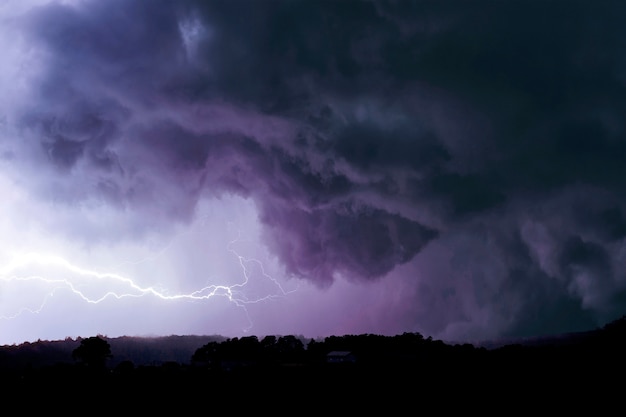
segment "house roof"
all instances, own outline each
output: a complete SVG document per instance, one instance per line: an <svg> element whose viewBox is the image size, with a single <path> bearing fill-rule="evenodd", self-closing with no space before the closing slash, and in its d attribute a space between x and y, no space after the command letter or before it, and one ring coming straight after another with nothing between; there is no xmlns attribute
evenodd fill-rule
<svg viewBox="0 0 626 417"><path fill-rule="evenodd" d="M352 352L348 351L332 351L328 353L327 356L348 356L352 354Z"/></svg>

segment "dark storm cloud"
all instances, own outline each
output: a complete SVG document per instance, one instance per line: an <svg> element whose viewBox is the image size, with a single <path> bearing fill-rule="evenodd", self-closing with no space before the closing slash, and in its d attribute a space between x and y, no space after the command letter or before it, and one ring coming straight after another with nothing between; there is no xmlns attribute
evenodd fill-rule
<svg viewBox="0 0 626 417"><path fill-rule="evenodd" d="M32 11L24 17L24 32L44 53L44 65L30 104L20 108L19 125L25 136L39 145L15 146L40 163L52 165L74 199L95 196L187 220L201 195L239 194L255 199L269 244L290 273L326 286L339 276L369 280L382 277L421 254L416 304L431 307L430 313L414 313L434 332L476 321L479 314L492 315L494 326L503 332L541 331L527 317L553 316L546 321L573 329L589 323L590 314L603 320L625 307L617 301L626 284L619 267L625 230L626 143L624 135L626 34L621 19L626 9L620 2L534 1L487 2L281 1L148 2L115 0L66 6L52 4ZM455 261L449 266L434 266L435 259Z"/></svg>
<svg viewBox="0 0 626 417"><path fill-rule="evenodd" d="M342 276L351 279L371 279L386 275L397 265L408 261L431 239L436 236L435 232L403 217L368 207L355 207L351 204L331 206L325 209L318 209L311 212L287 207L275 211L266 209L261 220L271 227L270 245L279 253L287 268L300 276L315 280L322 285L329 285L335 277Z"/></svg>

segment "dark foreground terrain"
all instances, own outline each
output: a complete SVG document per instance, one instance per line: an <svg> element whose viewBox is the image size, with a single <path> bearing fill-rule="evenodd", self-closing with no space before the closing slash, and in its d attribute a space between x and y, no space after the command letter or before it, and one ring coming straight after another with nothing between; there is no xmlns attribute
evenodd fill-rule
<svg viewBox="0 0 626 417"><path fill-rule="evenodd" d="M451 345L413 333L390 337L371 335L340 336L307 343L293 336L257 338L253 336L241 338L176 339L176 350L171 339L161 341L162 350L155 349L155 340L122 344L118 340L94 337L109 350L103 357L73 354L87 339L59 342L43 342L0 348L0 375L5 403L17 402L23 411L89 407L100 412L117 412L134 410L185 413L225 413L269 412L282 415L300 413L370 413L386 415L465 412L506 415L540 410L544 412L589 411L595 414L622 413L626 364L626 319L621 319L598 330L548 343L512 344L490 349L467 344ZM174 360L174 352L179 355L189 354L186 360ZM162 361L148 361L160 352ZM123 353L116 358L116 346Z"/></svg>

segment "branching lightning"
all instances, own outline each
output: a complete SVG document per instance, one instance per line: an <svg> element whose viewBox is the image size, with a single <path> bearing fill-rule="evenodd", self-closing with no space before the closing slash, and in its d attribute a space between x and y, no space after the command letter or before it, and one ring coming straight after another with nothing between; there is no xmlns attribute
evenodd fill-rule
<svg viewBox="0 0 626 417"><path fill-rule="evenodd" d="M0 320L12 320L23 314L37 314L43 311L51 298L60 291L66 291L86 303L98 304L108 299L151 297L165 301L205 301L215 297L223 297L244 311L249 325L244 331L249 331L254 325L246 306L285 296L297 289L286 291L278 281L267 272L263 264L259 259L246 257L238 253L234 248L235 244L240 241L240 233L237 238L227 243L227 249L235 258L242 272L240 281L234 284L212 283L188 293L170 293L166 290L151 286L141 285L131 277L112 272L104 272L80 266L61 256L43 253L27 253L11 255L10 260L0 267L0 283L3 283L4 291L0 291L0 297L10 292L9 286L20 294L19 298L26 304L32 305L20 307L17 311L4 312L0 305ZM260 294L254 294L255 285L263 289ZM167 250L166 246L157 256L162 256Z"/></svg>

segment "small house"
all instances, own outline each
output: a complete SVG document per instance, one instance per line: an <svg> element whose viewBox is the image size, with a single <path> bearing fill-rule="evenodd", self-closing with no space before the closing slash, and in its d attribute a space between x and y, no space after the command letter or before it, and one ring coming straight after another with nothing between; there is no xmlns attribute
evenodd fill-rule
<svg viewBox="0 0 626 417"><path fill-rule="evenodd" d="M348 351L330 351L326 356L326 363L352 363L356 362L356 356L352 352Z"/></svg>

